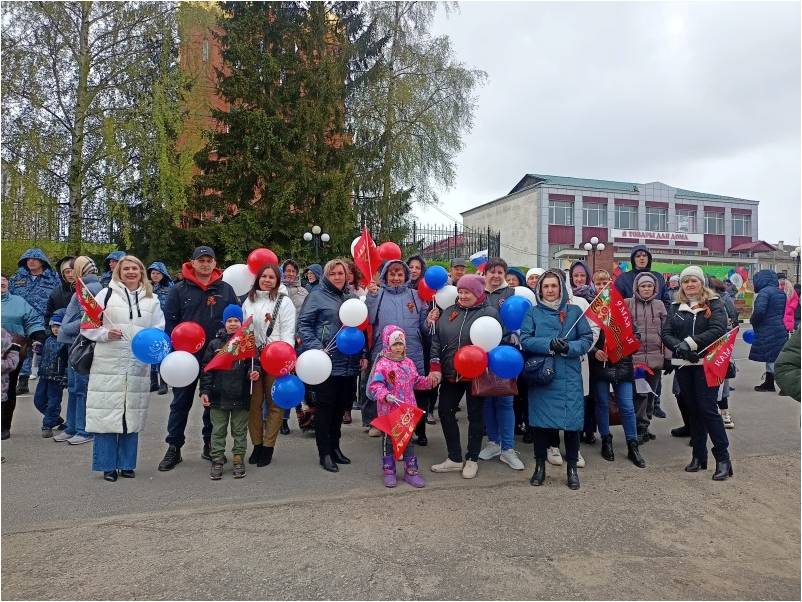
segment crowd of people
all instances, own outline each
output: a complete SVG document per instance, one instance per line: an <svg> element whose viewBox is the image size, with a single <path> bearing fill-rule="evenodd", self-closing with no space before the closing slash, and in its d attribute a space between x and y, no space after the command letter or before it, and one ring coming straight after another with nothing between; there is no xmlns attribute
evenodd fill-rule
<svg viewBox="0 0 802 602"><path fill-rule="evenodd" d="M203 458L210 462L210 479L220 480L225 472L227 433L232 434L232 477L246 476L246 462L259 468L271 464L280 434L288 434L290 413L274 403L271 392L275 378L256 360L237 360L229 370L202 370L245 324L251 319L257 350L280 340L299 351L324 350L331 358L331 373L323 382L306 387L304 403L295 409L300 428L314 431L320 467L334 474L351 461L342 450L342 424L350 424L352 409L360 409L364 433L381 438L381 472L385 487L397 486L396 458L390 438L370 423L403 404L419 407L424 414L403 454L403 481L416 488L425 486L417 453L428 444L427 427L440 423L448 457L429 466L433 473L459 472L466 479L476 478L481 462L497 458L515 471L526 469L516 446L516 433L534 447L533 487L545 484L547 464L566 465L566 483L572 490L580 487L578 468L586 466L579 444L591 448L600 438L600 456L615 461L611 420L613 405L622 427L627 460L640 469L647 466L642 447L656 437L649 429L654 418L664 418L662 376L674 373L672 388L684 422L671 435L691 438L692 458L684 470L694 473L708 468L708 438L715 461L714 480L726 480L734 474L726 430L735 427L729 405L729 378L735 375L733 364L721 386L709 386L700 360L706 349L740 322L731 284L706 275L700 266L690 265L669 279L651 269L651 254L645 245L632 248L632 269L612 280L608 270L591 271L583 261L574 262L567 271L534 267L524 273L499 258L489 258L481 275L467 272L466 260L452 259L448 281L458 289L455 304L441 308L423 299L419 291L428 267L423 257L385 261L375 277L361 275L353 261L340 258L302 268L292 259L260 268L248 293L239 298L223 277L213 248L200 245L174 276L161 261L147 265L121 250L108 254L100 268L90 256L64 257L53 265L39 248L25 251L14 274L2 277L2 439L9 439L18 395L28 393L38 367L33 402L42 417L41 436L66 445L93 444L92 469L109 481L135 477L139 434L144 427L151 395L170 393L156 366L143 364L133 354L130 341L141 330L154 327L168 333L187 320L202 325L206 343L195 353L201 367L199 377L186 386L173 387L165 442L167 448L157 470L170 472L181 462L188 416L197 395L203 407ZM784 276L765 269L754 274L755 301L750 320L754 334L749 359L766 364L764 380L755 391L780 391L799 400L799 292ZM507 395L483 395L477 381L459 374L456 357L471 341L471 326L478 320L496 320L502 326L501 344L519 349L530 366ZM586 315L588 307L606 286L614 286L625 300L639 342L637 351L624 357L609 357L604 331ZM352 298L364 299L368 314L366 344L359 354L344 354L333 341L341 328L340 306ZM499 314L518 287L530 288L534 301L519 329L509 330ZM74 287L78 278L103 311L102 325L89 322ZM457 414L464 398L467 417L467 444L464 448ZM62 417L62 396L67 389L67 408ZM90 356L91 367L79 365Z"/></svg>

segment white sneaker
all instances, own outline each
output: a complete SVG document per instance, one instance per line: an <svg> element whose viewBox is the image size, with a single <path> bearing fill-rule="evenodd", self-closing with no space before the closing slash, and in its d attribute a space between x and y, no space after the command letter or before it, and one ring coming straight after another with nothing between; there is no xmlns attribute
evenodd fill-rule
<svg viewBox="0 0 802 602"><path fill-rule="evenodd" d="M371 426L368 431L368 436L371 437L379 437L382 435L382 431L376 428Z"/></svg>
<svg viewBox="0 0 802 602"><path fill-rule="evenodd" d="M78 445L90 442L94 439L90 436L86 437L77 434L67 440L70 445Z"/></svg>
<svg viewBox="0 0 802 602"><path fill-rule="evenodd" d="M474 478L477 474L478 470L478 463L474 461L467 460L462 470L462 477L466 479L470 479Z"/></svg>
<svg viewBox="0 0 802 602"><path fill-rule="evenodd" d="M725 410L721 410L721 414L722 418L725 428L729 429L733 429L735 425L730 414L728 409L723 409Z"/></svg>
<svg viewBox="0 0 802 602"><path fill-rule="evenodd" d="M499 456L502 452L499 444L491 441L479 452L479 458L483 460L489 460Z"/></svg>
<svg viewBox="0 0 802 602"><path fill-rule="evenodd" d="M551 464L557 466L561 466L563 463L563 459L561 455L560 451L558 447L549 447L547 450L547 461Z"/></svg>
<svg viewBox="0 0 802 602"><path fill-rule="evenodd" d="M511 448L504 451L500 454L500 461L506 464L514 470L522 470L525 468L524 464L520 459L516 450Z"/></svg>
<svg viewBox="0 0 802 602"><path fill-rule="evenodd" d="M578 456L577 465L578 468L584 468L586 464L585 463L585 459L582 457L581 452L578 452Z"/></svg>
<svg viewBox="0 0 802 602"><path fill-rule="evenodd" d="M443 463L437 464L431 466L431 471L436 473L457 472L463 470L463 464L458 462L454 462L447 458Z"/></svg>
<svg viewBox="0 0 802 602"><path fill-rule="evenodd" d="M63 431L52 437L55 442L67 442L74 435L70 435L65 431Z"/></svg>

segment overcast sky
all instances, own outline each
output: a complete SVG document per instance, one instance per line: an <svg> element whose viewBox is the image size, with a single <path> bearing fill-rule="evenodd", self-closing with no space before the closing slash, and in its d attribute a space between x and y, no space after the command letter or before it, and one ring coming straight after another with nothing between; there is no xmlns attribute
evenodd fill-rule
<svg viewBox="0 0 802 602"><path fill-rule="evenodd" d="M456 187L441 193L442 207L452 215L505 195L526 172L638 182L660 181L678 188L759 200L759 238L770 241L799 241L800 219L800 4L796 2L706 3L462 2L459 11L448 16L441 11L435 21L434 34L449 34L457 57L466 64L487 71L490 80L480 91L474 129L465 139L465 148L457 159ZM422 220L441 223L447 220L434 210L416 210Z"/></svg>

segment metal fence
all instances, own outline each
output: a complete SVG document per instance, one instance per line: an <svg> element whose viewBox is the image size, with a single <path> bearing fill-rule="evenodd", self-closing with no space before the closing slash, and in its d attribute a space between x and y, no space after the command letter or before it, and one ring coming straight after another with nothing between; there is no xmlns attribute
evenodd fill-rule
<svg viewBox="0 0 802 602"><path fill-rule="evenodd" d="M468 258L473 254L487 249L488 257L495 257L500 256L500 233L491 231L489 227L485 230L474 230L455 223L453 226L444 225L440 226L423 225L413 222L406 235L400 244L406 257L414 254L421 255L426 261L447 261L455 257Z"/></svg>

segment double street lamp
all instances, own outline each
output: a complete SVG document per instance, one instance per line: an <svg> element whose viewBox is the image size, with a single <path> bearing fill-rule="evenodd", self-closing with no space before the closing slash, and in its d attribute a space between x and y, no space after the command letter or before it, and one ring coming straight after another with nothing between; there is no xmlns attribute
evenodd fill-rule
<svg viewBox="0 0 802 602"><path fill-rule="evenodd" d="M317 225L313 225L310 232L306 232L303 234L303 238L306 242L310 242L314 241L315 254L316 262L319 262L320 249L321 245L330 242L330 236L327 232L322 232L322 228Z"/></svg>
<svg viewBox="0 0 802 602"><path fill-rule="evenodd" d="M584 243L583 247L590 255L592 252L592 273L595 273L595 260L596 254L602 252L605 248L605 244L600 242L596 236L593 236L589 242Z"/></svg>
<svg viewBox="0 0 802 602"><path fill-rule="evenodd" d="M796 283L799 284L800 282L800 259L802 254L800 247L796 247L790 254L790 258L795 259L796 265Z"/></svg>

